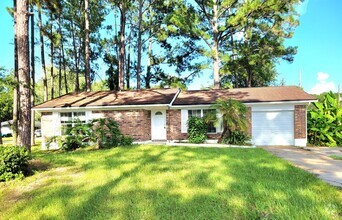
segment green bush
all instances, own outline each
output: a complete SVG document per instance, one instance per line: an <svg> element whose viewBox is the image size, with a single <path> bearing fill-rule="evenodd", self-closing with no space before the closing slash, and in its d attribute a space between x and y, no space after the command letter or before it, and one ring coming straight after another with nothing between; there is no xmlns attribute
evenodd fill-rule
<svg viewBox="0 0 342 220"><path fill-rule="evenodd" d="M94 138L97 142L99 148L107 148L116 147L120 145L130 145L133 143L133 139L130 137L122 135L117 122L111 119L106 119L102 118L93 121Z"/></svg>
<svg viewBox="0 0 342 220"><path fill-rule="evenodd" d="M311 145L320 146L342 146L342 108L336 95L331 92L323 95L319 102L312 103L312 105L308 111L307 119L308 121L308 141Z"/></svg>
<svg viewBox="0 0 342 220"><path fill-rule="evenodd" d="M132 138L129 136L122 135L121 137L120 144L122 146L129 146L133 144L133 138Z"/></svg>
<svg viewBox="0 0 342 220"><path fill-rule="evenodd" d="M123 135L120 130L117 122L111 119L107 119L101 118L102 119L97 119L85 124L80 121L76 121L72 127L67 127L65 132L67 135L59 138L53 137L48 144L54 141L60 142L61 149L68 151L76 150L76 149L88 146L92 143L95 142L99 148L107 148L120 146L125 145L132 145L133 141L131 137Z"/></svg>
<svg viewBox="0 0 342 220"><path fill-rule="evenodd" d="M251 144L249 142L251 139L248 135L243 132L239 131L235 130L237 131L232 131L229 136L226 136L224 137L222 142L225 144L242 145L247 145Z"/></svg>
<svg viewBox="0 0 342 220"><path fill-rule="evenodd" d="M15 146L10 146L8 147L0 147L0 181L6 181L17 178L21 178L25 176L27 174L28 170L28 161L30 158L30 154L28 150L25 149L27 148Z"/></svg>
<svg viewBox="0 0 342 220"><path fill-rule="evenodd" d="M207 126L203 118L195 117L190 117L187 122L188 128L188 139L189 143L196 143L196 144L200 143L204 143L205 139L206 141L206 136Z"/></svg>
<svg viewBox="0 0 342 220"><path fill-rule="evenodd" d="M82 124L80 120L77 120L74 125L75 126L69 127L68 127L66 131L67 135L63 137L61 143L62 141L61 149L69 151L88 146L91 141L93 140L93 136L92 123L83 123Z"/></svg>

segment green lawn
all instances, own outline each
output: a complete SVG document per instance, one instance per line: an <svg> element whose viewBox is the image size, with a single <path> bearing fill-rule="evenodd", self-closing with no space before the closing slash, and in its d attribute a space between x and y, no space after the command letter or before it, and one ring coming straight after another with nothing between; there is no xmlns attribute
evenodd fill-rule
<svg viewBox="0 0 342 220"><path fill-rule="evenodd" d="M235 149L152 146L136 146L134 147L122 147L106 150L81 150L74 152L44 152L34 149L34 164L42 170L21 181L14 181L6 183L0 183L0 219L234 219L338 219L342 218L342 192L337 189L326 184L312 175L292 166L288 163L271 155L262 149Z"/></svg>
<svg viewBox="0 0 342 220"><path fill-rule="evenodd" d="M331 158L335 160L342 160L342 156L336 155L330 155Z"/></svg>

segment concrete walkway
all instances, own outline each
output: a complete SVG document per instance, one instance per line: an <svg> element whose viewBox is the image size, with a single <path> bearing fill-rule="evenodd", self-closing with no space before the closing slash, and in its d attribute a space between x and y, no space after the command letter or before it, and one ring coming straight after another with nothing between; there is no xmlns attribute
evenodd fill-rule
<svg viewBox="0 0 342 220"><path fill-rule="evenodd" d="M262 148L281 158L282 158L290 162L296 166L316 175L319 178L323 180L332 185L342 188L342 160L335 160L329 157L329 155L337 155L342 152L342 148L318 149L302 148L286 146L266 146Z"/></svg>

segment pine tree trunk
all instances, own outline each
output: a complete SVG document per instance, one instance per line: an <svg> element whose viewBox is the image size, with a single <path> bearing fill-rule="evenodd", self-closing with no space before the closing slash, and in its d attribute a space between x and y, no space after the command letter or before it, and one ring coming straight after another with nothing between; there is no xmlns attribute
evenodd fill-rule
<svg viewBox="0 0 342 220"><path fill-rule="evenodd" d="M75 92L79 92L80 88L79 87L79 76L78 59L76 43L75 32L75 27L73 22L71 19L72 33L72 37L74 57L76 78L75 81Z"/></svg>
<svg viewBox="0 0 342 220"><path fill-rule="evenodd" d="M215 89L219 89L220 87L220 79L219 72L220 66L219 68L220 63L219 52L219 48L218 24L218 10L217 5L215 2L213 5L213 20L212 25L214 42L213 43L213 48L212 48L214 53L213 62L213 67L214 83L214 87Z"/></svg>
<svg viewBox="0 0 342 220"><path fill-rule="evenodd" d="M28 17L27 8L28 4L27 0L22 0L17 2L17 14L16 18L17 22L16 28L17 32L18 58L18 68L19 90L19 119L18 123L19 127L18 138L18 146L25 146L29 151L31 148L31 143L30 139L31 129L31 103L30 98L31 94L30 89L30 78L29 65L28 42Z"/></svg>
<svg viewBox="0 0 342 220"><path fill-rule="evenodd" d="M3 143L3 141L1 129L1 120L0 123L0 145L4 144Z"/></svg>
<svg viewBox="0 0 342 220"><path fill-rule="evenodd" d="M63 37L61 39L62 43L61 41L62 56L63 64L64 80L65 88L65 93L68 94L68 87L67 78L66 63L65 54L64 50Z"/></svg>
<svg viewBox="0 0 342 220"><path fill-rule="evenodd" d="M50 49L51 59L50 63L51 61L50 74L50 78L51 94L51 99L54 99L54 44L52 35L53 33L53 27L51 23L51 36Z"/></svg>
<svg viewBox="0 0 342 220"><path fill-rule="evenodd" d="M89 4L88 0L86 0L84 1L85 5L85 75L86 87L86 91L91 91L91 87L90 72L90 52L89 43L90 45L89 38L90 31L89 24Z"/></svg>
<svg viewBox="0 0 342 220"><path fill-rule="evenodd" d="M31 106L34 106L35 104L35 44L34 25L35 27L34 20L34 7L32 3L31 6L31 17L30 21L31 27L30 26L31 36L31 80L31 90L32 88L31 95ZM35 138L34 134L35 124L35 111L31 112L31 146L35 144Z"/></svg>
<svg viewBox="0 0 342 220"><path fill-rule="evenodd" d="M149 37L149 41L147 55L148 55L147 62L147 68L145 80L145 86L148 90L150 88L150 84L152 73L151 74L152 56L152 38L151 34L152 36L151 30L149 34L150 35Z"/></svg>
<svg viewBox="0 0 342 220"><path fill-rule="evenodd" d="M58 18L59 28L59 33L61 37L60 42L61 40L60 47L60 54L63 66L64 78L65 93L68 94L67 74L66 69L66 63L64 47L64 39L62 29L61 17L60 14ZM62 81L62 77L60 73L60 81ZM60 63L60 70L61 68L61 61Z"/></svg>
<svg viewBox="0 0 342 220"><path fill-rule="evenodd" d="M128 91L130 88L130 64L131 60L130 47L130 43L128 46L127 64L126 71L126 77L125 75L126 81L126 87Z"/></svg>
<svg viewBox="0 0 342 220"><path fill-rule="evenodd" d="M250 87L248 88L252 87L252 72L251 68L248 67L247 72L248 73L247 80L247 87Z"/></svg>
<svg viewBox="0 0 342 220"><path fill-rule="evenodd" d="M121 0L120 3L119 8L120 6L120 31L119 50L119 58L118 62L119 72L119 88L118 88L120 91L124 89L124 72L125 60L125 35L126 15L126 4L125 0Z"/></svg>
<svg viewBox="0 0 342 220"><path fill-rule="evenodd" d="M19 85L16 83L13 90L13 123L12 127L13 133L13 144L15 147L18 143L17 139L18 135L18 99ZM13 1L14 9L14 56L14 76L15 82L19 82L18 75L18 54L17 35L17 20L16 16L17 8L17 1L15 0Z"/></svg>
<svg viewBox="0 0 342 220"><path fill-rule="evenodd" d="M41 8L38 8L38 24L40 36L40 40L41 56L41 61L43 76L44 95L43 100L45 103L48 99L48 89L47 76L45 60L45 52L44 39L42 23L42 19Z"/></svg>
<svg viewBox="0 0 342 220"><path fill-rule="evenodd" d="M141 66L142 48L142 14L143 0L139 0L138 25L138 32L137 49L137 71L136 69L137 75L137 90L140 90L141 84Z"/></svg>

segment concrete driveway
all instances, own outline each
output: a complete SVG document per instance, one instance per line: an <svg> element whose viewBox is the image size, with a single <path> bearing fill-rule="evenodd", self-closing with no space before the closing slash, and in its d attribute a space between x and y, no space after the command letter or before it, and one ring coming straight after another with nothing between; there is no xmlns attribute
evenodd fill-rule
<svg viewBox="0 0 342 220"><path fill-rule="evenodd" d="M286 160L290 162L294 165L309 172L315 174L319 178L323 180L332 185L342 188L342 160L335 160L329 157L329 155L342 155L342 148L302 148L287 146L263 146L265 147L260 147L277 156Z"/></svg>

